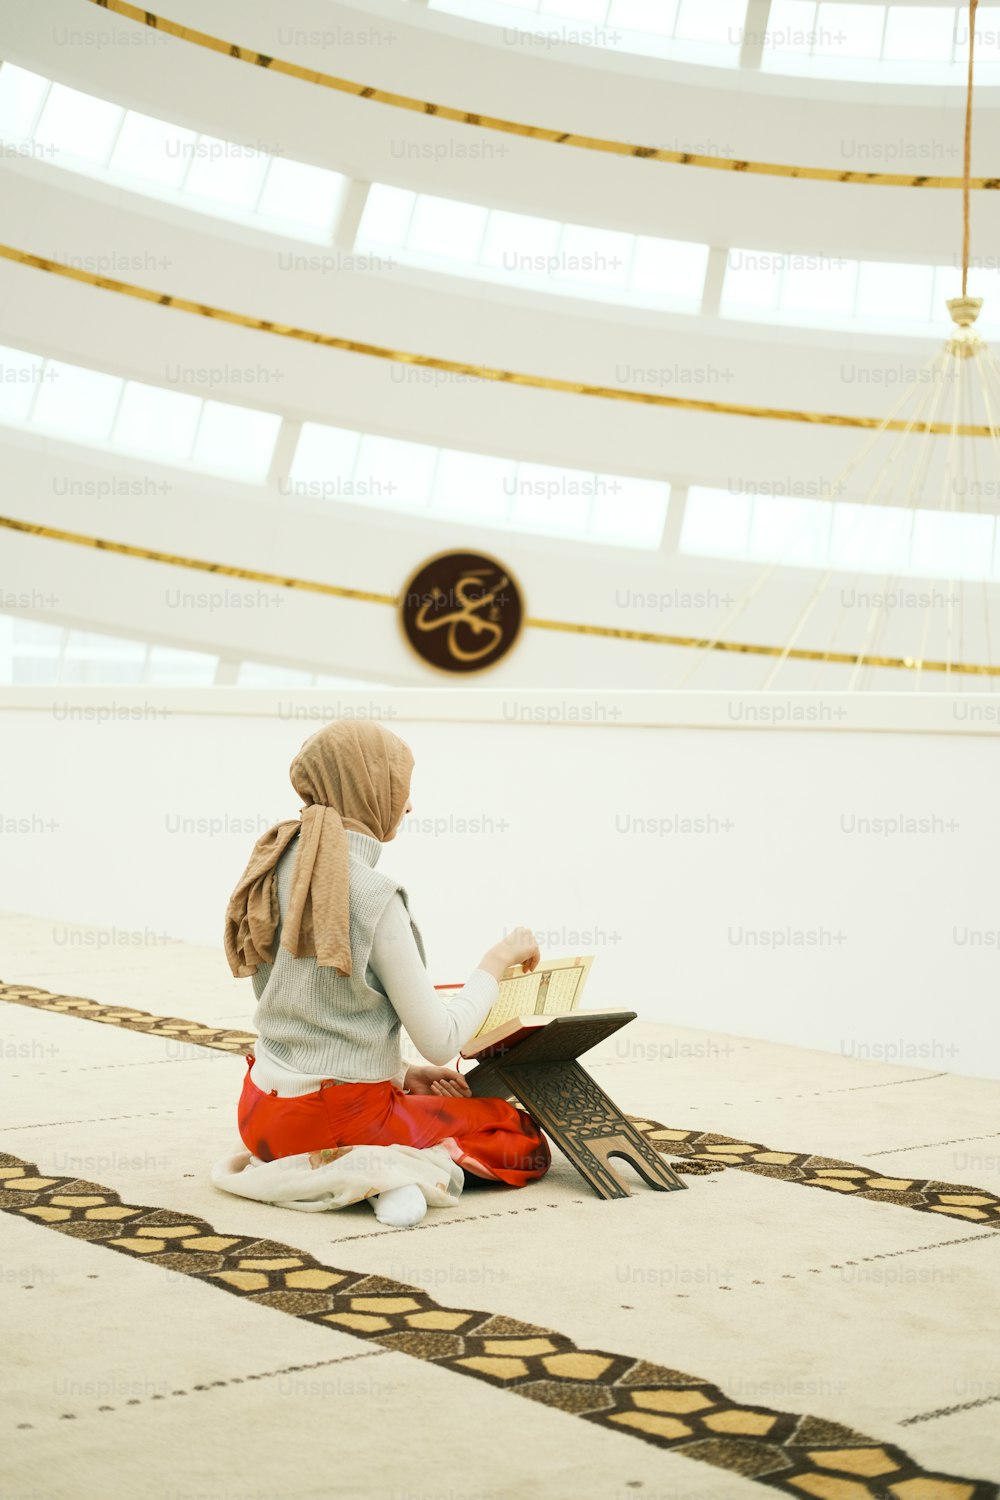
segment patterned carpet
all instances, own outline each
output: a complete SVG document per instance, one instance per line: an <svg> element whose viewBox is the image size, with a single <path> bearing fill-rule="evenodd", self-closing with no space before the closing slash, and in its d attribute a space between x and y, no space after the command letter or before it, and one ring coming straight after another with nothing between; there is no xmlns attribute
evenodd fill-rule
<svg viewBox="0 0 1000 1500"><path fill-rule="evenodd" d="M293 1245L221 1229L194 1215L125 1200L109 1186L71 1176L42 1174L28 1159L0 1154L0 1211L322 1327L331 1328L673 1452L789 1495L827 1500L1000 1500L1000 1484L924 1468L900 1447L826 1418L738 1400L703 1376L597 1348L583 1348L558 1330L484 1310L441 1303L425 1289L393 1278L332 1265ZM783 1151L715 1132L673 1129L651 1119L630 1117L646 1139L681 1171L724 1172L728 1169L824 1190L848 1201L863 1199L961 1220L982 1230L1000 1222L1000 1200L979 1188L928 1180L884 1177L869 1168L806 1152ZM238 1055L253 1047L253 1035L16 984L0 984L1 1001Z"/></svg>

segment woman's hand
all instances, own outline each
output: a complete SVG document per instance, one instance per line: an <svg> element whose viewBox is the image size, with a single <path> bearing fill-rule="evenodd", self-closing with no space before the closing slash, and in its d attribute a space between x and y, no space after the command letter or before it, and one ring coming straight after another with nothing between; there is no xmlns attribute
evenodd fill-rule
<svg viewBox="0 0 1000 1500"><path fill-rule="evenodd" d="M533 971L540 960L540 951L532 931L526 927L521 926L514 929L485 954L479 966L499 980L509 966L520 964L523 972L528 973Z"/></svg>
<svg viewBox="0 0 1000 1500"><path fill-rule="evenodd" d="M427 1065L411 1065L406 1072L404 1080L404 1088L411 1094L433 1094L445 1097L471 1097L471 1089L461 1074L450 1068Z"/></svg>

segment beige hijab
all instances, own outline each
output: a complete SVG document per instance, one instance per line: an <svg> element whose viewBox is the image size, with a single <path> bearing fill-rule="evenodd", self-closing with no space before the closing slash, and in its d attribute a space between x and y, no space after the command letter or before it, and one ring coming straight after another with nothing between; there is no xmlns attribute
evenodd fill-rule
<svg viewBox="0 0 1000 1500"><path fill-rule="evenodd" d="M413 755L406 743L376 721L336 722L327 725L305 741L290 765L290 781L305 804L298 818L278 822L258 839L245 870L227 905L224 942L227 959L234 977L252 976L259 964L274 962L273 940L280 916L275 866L296 832L300 836L289 903L282 925L281 945L295 956L316 957L317 964L350 975L348 844L346 829L355 830L385 842L393 838L409 797Z"/></svg>

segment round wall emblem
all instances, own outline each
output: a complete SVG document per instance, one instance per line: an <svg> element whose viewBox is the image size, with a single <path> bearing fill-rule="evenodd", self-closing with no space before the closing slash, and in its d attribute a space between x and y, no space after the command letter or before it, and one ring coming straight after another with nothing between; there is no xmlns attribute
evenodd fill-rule
<svg viewBox="0 0 1000 1500"><path fill-rule="evenodd" d="M492 667L511 649L520 632L524 612L521 593L509 570L495 559L476 552L457 551L439 554L424 562L409 579L400 598L399 615L405 637L421 659L433 668L452 673L473 673Z"/></svg>

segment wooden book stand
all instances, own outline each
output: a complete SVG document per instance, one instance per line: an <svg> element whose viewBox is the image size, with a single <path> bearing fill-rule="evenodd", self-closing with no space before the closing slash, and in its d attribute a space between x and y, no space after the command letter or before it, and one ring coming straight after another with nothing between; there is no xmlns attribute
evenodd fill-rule
<svg viewBox="0 0 1000 1500"><path fill-rule="evenodd" d="M499 1047L464 1075L474 1097L494 1097L517 1100L559 1147L598 1196L607 1199L632 1195L628 1183L612 1169L608 1158L617 1157L629 1162L652 1189L663 1191L682 1189L687 1186L640 1134L578 1062L577 1057L637 1017L634 1011L574 1013L554 1017L548 1024L509 1048Z"/></svg>

